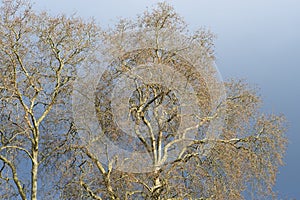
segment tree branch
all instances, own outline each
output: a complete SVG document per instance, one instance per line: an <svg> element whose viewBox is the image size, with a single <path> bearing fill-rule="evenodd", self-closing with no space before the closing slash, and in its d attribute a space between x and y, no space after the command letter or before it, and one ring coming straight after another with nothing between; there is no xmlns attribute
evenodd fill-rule
<svg viewBox="0 0 300 200"><path fill-rule="evenodd" d="M25 191L24 190L18 176L16 168L13 163L8 160L8 159L3 156L0 155L0 159L9 166L12 172L13 178L15 184L18 189L19 195L21 196L22 200L27 200Z"/></svg>

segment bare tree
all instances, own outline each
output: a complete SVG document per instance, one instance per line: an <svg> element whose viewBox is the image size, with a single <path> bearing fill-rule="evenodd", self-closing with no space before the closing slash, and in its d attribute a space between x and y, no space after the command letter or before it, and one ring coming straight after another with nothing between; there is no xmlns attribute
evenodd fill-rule
<svg viewBox="0 0 300 200"><path fill-rule="evenodd" d="M77 87L81 94L75 95L78 101L75 105L84 105L83 109L75 109L75 118L84 142L84 146L77 145L73 160L78 167L72 181L68 182L68 187L77 187L81 185L84 190L80 195L87 195L94 199L242 199L251 195L253 199L267 197L276 197L272 189L275 182L278 166L282 164L282 160L286 145L285 130L285 121L283 116L267 115L260 113L261 100L255 90L242 81L232 81L224 82L218 78L218 73L214 66L213 34L206 30L201 29L193 34L189 32L184 22L171 6L160 2L156 8L139 16L137 20L121 20L116 26L103 34L102 65L105 69L100 73L81 80ZM81 198L72 192L73 198ZM75 161L75 157L81 158Z"/></svg>
<svg viewBox="0 0 300 200"><path fill-rule="evenodd" d="M55 17L51 17L46 13L35 14L30 5L25 1L9 1L2 2L0 24L0 110L1 119L0 126L1 139L0 144L0 182L1 186L0 193L1 199L19 198L24 199L37 199L38 190L44 187L45 191L49 188L50 180L42 179L44 177L54 177L55 173L47 176L42 175L44 169L52 166L49 162L55 160L57 153L67 142L68 138L74 130L71 122L70 100L71 84L77 74L75 68L87 58L91 56L96 43L95 39L98 32L93 22L86 23L77 17L67 17L63 15ZM40 196L46 195L44 192L40 192Z"/></svg>
<svg viewBox="0 0 300 200"><path fill-rule="evenodd" d="M191 34L182 18L167 3L160 3L152 11L147 11L134 20L122 20L114 27L102 33L93 21L85 22L79 18L63 16L52 17L45 13L35 14L28 3L21 1L4 1L1 11L0 28L0 106L1 112L0 135L0 198L5 199L21 198L29 199L123 199L242 199L252 194L254 198L275 197L273 190L278 168L281 164L286 145L284 116L266 115L260 112L261 99L254 89L242 81L232 80L225 82L220 79L214 64L214 35L203 28Z"/></svg>

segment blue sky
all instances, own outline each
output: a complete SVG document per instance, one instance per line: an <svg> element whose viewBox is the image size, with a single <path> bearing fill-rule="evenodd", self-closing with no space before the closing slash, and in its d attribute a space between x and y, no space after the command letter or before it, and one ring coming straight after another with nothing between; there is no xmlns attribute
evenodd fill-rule
<svg viewBox="0 0 300 200"><path fill-rule="evenodd" d="M283 113L287 116L290 126L288 133L289 145L285 161L287 165L281 168L275 189L280 191L281 195L290 198L300 198L300 128L300 106L298 102L300 95L300 23L300 0L266 0L262 1L256 0L247 0L243 1L237 0L173 0L168 1L187 22L191 31L201 27L207 27L217 35L216 43L217 65L224 79L229 78L245 78L250 84L257 85L264 100L263 110L270 113ZM123 1L111 0L107 1L101 0L53 0L49 1L35 1L35 9L49 10L53 13L75 13L85 18L93 17L104 26L112 25L120 17L128 17L132 18L139 14L159 1L155 0L129 0Z"/></svg>

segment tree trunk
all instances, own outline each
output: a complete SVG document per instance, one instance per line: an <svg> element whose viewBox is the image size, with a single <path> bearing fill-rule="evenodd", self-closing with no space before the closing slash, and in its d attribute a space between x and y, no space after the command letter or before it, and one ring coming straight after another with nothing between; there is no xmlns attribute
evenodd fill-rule
<svg viewBox="0 0 300 200"><path fill-rule="evenodd" d="M34 139L32 151L32 162L31 179L31 200L37 200L37 189L38 185L37 181L38 177L38 144L38 134L35 135L37 136ZM36 132L38 133L38 131Z"/></svg>
<svg viewBox="0 0 300 200"><path fill-rule="evenodd" d="M160 197L162 189L162 185L161 180L159 176L159 170L157 170L155 171L155 175L154 182L153 180L154 186L152 188L152 198L158 200L162 199Z"/></svg>

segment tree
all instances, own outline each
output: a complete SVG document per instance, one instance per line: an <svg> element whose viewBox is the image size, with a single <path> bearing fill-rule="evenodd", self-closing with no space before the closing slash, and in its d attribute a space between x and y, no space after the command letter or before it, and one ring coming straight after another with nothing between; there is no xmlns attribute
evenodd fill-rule
<svg viewBox="0 0 300 200"><path fill-rule="evenodd" d="M121 20L116 26L103 35L102 66L108 66L104 72L79 81L81 83L91 81L87 90L86 84L78 84L79 91L95 91L95 100L84 98L93 96L93 92L81 96L75 95L80 105L85 105L84 109L75 110L77 114L76 120L86 140L81 156L85 161L77 164L82 171L77 181L74 177L72 185L82 185L90 196L97 199L242 199L248 192L255 196L263 197L275 195L272 191L278 167L281 163L286 146L284 117L280 116L260 114L261 99L254 90L243 81L235 81L221 82L214 67L213 33L202 29L190 34L184 22L174 11L172 7L164 3L160 3L151 11L147 11L136 20ZM96 107L95 118L88 114Z"/></svg>
<svg viewBox="0 0 300 200"><path fill-rule="evenodd" d="M72 83L76 75L76 66L81 64L85 59L92 58L93 49L95 48L98 29L93 22L87 22L75 17L67 17L63 15L55 17L51 17L46 13L35 14L28 2L16 0L18 1L4 1L1 8L0 31L0 102L1 116L0 131L1 135L0 150L1 199L19 198L24 199L37 199L38 190L44 187L44 192L48 190L48 180L43 178L48 178L52 175L45 176L41 173L45 170L51 170L50 165L64 145L68 143L68 139L73 130L70 110L68 108ZM40 195L46 194L41 192Z"/></svg>
<svg viewBox="0 0 300 200"><path fill-rule="evenodd" d="M37 194L48 199L227 199L242 199L250 194L254 197L275 197L273 190L278 167L283 164L282 160L286 146L284 116L268 115L260 113L261 100L256 91L243 81L238 80L222 81L214 65L215 58L213 45L214 35L203 28L191 34L182 18L167 3L160 3L152 11L147 11L134 20L121 20L115 27L103 32L94 22L85 22L78 18L62 16L52 17L45 13L35 14L27 4L21 1L4 1L1 17L1 54L0 81L1 135L0 158L2 166L0 171L2 188L0 194L2 198L12 198L16 197L37 199Z"/></svg>

